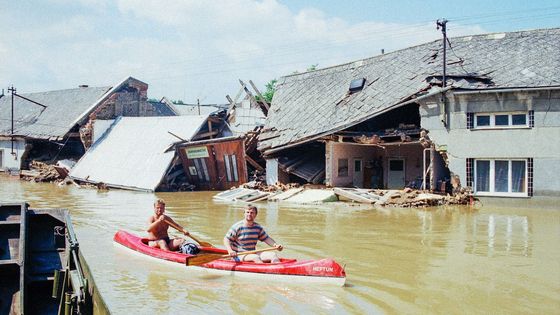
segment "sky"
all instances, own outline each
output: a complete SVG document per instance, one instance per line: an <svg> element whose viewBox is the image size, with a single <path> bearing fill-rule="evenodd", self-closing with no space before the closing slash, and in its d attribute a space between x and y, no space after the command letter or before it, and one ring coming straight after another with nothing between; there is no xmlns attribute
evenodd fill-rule
<svg viewBox="0 0 560 315"><path fill-rule="evenodd" d="M443 35L436 28L436 20L447 18L447 33L450 38L467 35L560 27L560 5L559 1L517 0L422 1L376 0L364 1L294 0L76 0L0 0L0 90L14 85L19 94L73 88L83 84L91 86L113 86L130 76L149 84L148 97L158 99L162 97L194 104L226 104L226 95L234 97L240 89L239 79L247 82L251 79L262 92L267 82L295 72L303 72L313 65L323 68L378 55L383 48L386 53L439 39Z"/></svg>

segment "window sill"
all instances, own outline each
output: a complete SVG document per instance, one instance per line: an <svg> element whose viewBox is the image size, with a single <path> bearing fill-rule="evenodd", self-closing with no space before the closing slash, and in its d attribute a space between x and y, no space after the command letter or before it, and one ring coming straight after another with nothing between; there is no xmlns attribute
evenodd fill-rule
<svg viewBox="0 0 560 315"><path fill-rule="evenodd" d="M532 127L526 126L502 126L498 127L474 127L470 129L471 131L480 130L503 130L522 129L532 129Z"/></svg>
<svg viewBox="0 0 560 315"><path fill-rule="evenodd" d="M475 194L474 195L478 197L501 197L520 198L529 198L528 194L526 193L505 193L487 192L475 192Z"/></svg>

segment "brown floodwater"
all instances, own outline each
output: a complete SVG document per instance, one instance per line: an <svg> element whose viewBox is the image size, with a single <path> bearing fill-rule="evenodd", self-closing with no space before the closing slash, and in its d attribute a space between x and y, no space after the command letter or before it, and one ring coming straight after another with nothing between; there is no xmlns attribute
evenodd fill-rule
<svg viewBox="0 0 560 315"><path fill-rule="evenodd" d="M26 201L34 208L66 208L70 211L82 252L93 272L98 288L113 314L244 313L331 314L507 313L558 314L560 309L560 211L553 206L533 207L521 206L515 202L510 206L499 203L484 206L477 210L466 207L442 207L426 209L382 209L344 204L301 206L272 203L258 203L260 210L257 219L272 237L285 246L283 257L312 258L331 257L347 267L347 286L337 287L258 281L228 276L213 276L145 258L114 244L111 238L119 228L143 234L155 198L164 198L167 203L167 213L201 239L219 245L228 227L242 217L243 203L219 203L212 200L213 192L160 193L154 194L116 190L100 192L92 189L23 182L0 174L0 202Z"/></svg>

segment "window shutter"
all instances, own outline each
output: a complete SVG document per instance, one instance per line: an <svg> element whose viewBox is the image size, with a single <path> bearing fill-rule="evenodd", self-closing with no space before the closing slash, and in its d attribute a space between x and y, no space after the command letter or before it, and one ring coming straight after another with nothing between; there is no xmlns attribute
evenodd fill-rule
<svg viewBox="0 0 560 315"><path fill-rule="evenodd" d="M472 158L467 158L466 161L466 183L467 187L469 187L473 188L473 167L474 159Z"/></svg>
<svg viewBox="0 0 560 315"><path fill-rule="evenodd" d="M529 126L530 128L534 128L534 110L530 110L528 113L529 119Z"/></svg>
<svg viewBox="0 0 560 315"><path fill-rule="evenodd" d="M467 113L467 129L473 129L474 127L474 113Z"/></svg>
<svg viewBox="0 0 560 315"><path fill-rule="evenodd" d="M527 164L528 174L528 185L527 190L528 196L532 197L533 195L533 158L528 158L527 160L528 166Z"/></svg>

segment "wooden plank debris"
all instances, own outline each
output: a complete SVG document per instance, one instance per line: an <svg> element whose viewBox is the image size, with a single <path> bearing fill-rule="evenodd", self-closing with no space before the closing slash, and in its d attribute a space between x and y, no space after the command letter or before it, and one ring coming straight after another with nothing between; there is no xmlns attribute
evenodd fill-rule
<svg viewBox="0 0 560 315"><path fill-rule="evenodd" d="M371 193L367 190L363 189L347 188L334 188L334 193L345 198L362 203L366 203L371 204L375 203L379 201L380 197Z"/></svg>
<svg viewBox="0 0 560 315"><path fill-rule="evenodd" d="M305 189L302 187L298 187L300 188L292 188L285 191L281 193L274 196L270 196L272 197L268 199L271 201L277 201L284 200L293 196L303 191Z"/></svg>

